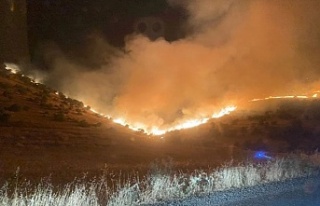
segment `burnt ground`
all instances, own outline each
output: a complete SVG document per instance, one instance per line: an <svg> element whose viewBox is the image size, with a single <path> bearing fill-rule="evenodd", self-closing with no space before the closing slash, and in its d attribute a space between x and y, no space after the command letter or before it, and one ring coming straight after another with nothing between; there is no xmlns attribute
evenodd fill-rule
<svg viewBox="0 0 320 206"><path fill-rule="evenodd" d="M19 74L11 74L1 66L0 71L0 173L1 181L14 177L18 167L20 174L30 179L35 179L51 175L53 180L62 181L70 181L76 176L81 176L86 172L92 175L96 175L106 170L127 172L134 171L139 171L143 174L152 168L151 164L157 160L165 159L164 164L178 170L192 170L202 168L214 167L232 159L236 161L246 159L253 151L263 149L275 155L300 150L308 152L313 151L320 146L320 103L318 99L308 100L293 100L280 102L272 109L254 112L241 110L220 119L214 120L197 128L169 133L162 138L145 135L141 132L134 132L92 112L79 101L69 98L56 91L41 84L32 83L29 78Z"/></svg>

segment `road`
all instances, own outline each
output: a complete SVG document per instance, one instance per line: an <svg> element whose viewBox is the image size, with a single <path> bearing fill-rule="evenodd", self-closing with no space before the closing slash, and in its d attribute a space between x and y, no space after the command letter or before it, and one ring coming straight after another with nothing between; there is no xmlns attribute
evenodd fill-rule
<svg viewBox="0 0 320 206"><path fill-rule="evenodd" d="M178 200L155 204L152 206L195 206L197 205L206 206L255 206L320 206L320 175L318 176L303 178L299 178L282 182L263 184L265 185L256 186L248 188L234 189L227 191L223 191L215 192L209 195L188 198L183 200Z"/></svg>

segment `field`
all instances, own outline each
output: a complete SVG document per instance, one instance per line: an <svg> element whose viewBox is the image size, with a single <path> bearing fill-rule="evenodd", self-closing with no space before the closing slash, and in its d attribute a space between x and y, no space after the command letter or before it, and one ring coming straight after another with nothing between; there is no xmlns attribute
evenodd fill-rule
<svg viewBox="0 0 320 206"><path fill-rule="evenodd" d="M5 205L19 206L26 205L59 205L63 206L74 205L92 206L99 205L115 206L122 205L148 205L160 202L184 198L192 196L206 195L216 191L223 191L235 188L242 188L251 187L256 185L282 181L295 178L319 175L320 161L320 153L315 153L309 156L300 154L291 155L284 158L274 158L273 160L257 163L249 163L234 165L226 165L217 169L208 171L195 171L192 173L176 173L172 171L170 165L157 165L151 173L141 179L136 175L115 180L113 174L107 171L104 175L99 178L87 179L78 179L59 188L52 185L49 179L44 180L36 186L27 181L19 182L17 173L15 182L6 182L0 191L0 204ZM313 186L306 185L305 192L313 192ZM110 177L113 181L108 183Z"/></svg>

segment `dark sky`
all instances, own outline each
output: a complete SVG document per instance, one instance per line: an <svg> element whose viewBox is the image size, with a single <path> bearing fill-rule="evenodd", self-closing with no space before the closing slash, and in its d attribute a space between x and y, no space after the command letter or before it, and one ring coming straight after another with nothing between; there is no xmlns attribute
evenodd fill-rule
<svg viewBox="0 0 320 206"><path fill-rule="evenodd" d="M94 1L80 0L75 1L69 0L46 0L42 1L34 0L28 0L28 22L30 29L35 31L43 38L67 38L69 34L74 39L76 33L88 31L95 29L105 30L110 29L116 30L120 28L115 27L111 28L115 23L123 25L131 23L133 19L143 16L157 15L158 14L165 11L168 6L165 0L118 0L108 1L98 0Z"/></svg>
<svg viewBox="0 0 320 206"><path fill-rule="evenodd" d="M100 33L109 44L118 47L124 46L124 40L126 35L133 33L134 29L133 26L135 21L140 18L152 16L158 17L163 19L170 24L173 29L165 35L167 40L171 41L177 39L176 31L178 27L177 23L181 17L181 9L169 7L167 0L97 0L93 1L85 0L28 0L28 31L30 52L33 61L37 61L43 57L37 57L37 53L42 45L48 42L53 42L59 46L62 50L79 50L79 45L83 43L87 37L94 32Z"/></svg>

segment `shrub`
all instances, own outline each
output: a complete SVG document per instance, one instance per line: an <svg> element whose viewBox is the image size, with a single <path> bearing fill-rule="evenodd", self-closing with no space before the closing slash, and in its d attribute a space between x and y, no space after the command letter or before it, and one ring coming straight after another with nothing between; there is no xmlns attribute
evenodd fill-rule
<svg viewBox="0 0 320 206"><path fill-rule="evenodd" d="M90 125L86 120L82 120L78 122L78 125L81 127L89 127Z"/></svg>
<svg viewBox="0 0 320 206"><path fill-rule="evenodd" d="M5 123L9 122L11 115L10 114L0 110L0 121L1 123Z"/></svg>
<svg viewBox="0 0 320 206"><path fill-rule="evenodd" d="M76 108L76 114L78 115L82 115L82 110L78 108L77 110Z"/></svg>
<svg viewBox="0 0 320 206"><path fill-rule="evenodd" d="M30 90L27 88L17 84L13 87L15 87L17 92L22 95L27 94Z"/></svg>
<svg viewBox="0 0 320 206"><path fill-rule="evenodd" d="M0 83L0 88L5 89L9 88L9 85L5 83L1 82Z"/></svg>
<svg viewBox="0 0 320 206"><path fill-rule="evenodd" d="M48 100L48 96L46 95L42 95L40 98L40 105L42 106L46 104Z"/></svg>
<svg viewBox="0 0 320 206"><path fill-rule="evenodd" d="M20 106L16 104L12 104L12 105L6 108L5 109L9 111L16 112L22 111L21 110L21 106Z"/></svg>
<svg viewBox="0 0 320 206"><path fill-rule="evenodd" d="M13 98L13 95L11 91L9 90L5 90L2 94L3 96L8 98L11 99Z"/></svg>
<svg viewBox="0 0 320 206"><path fill-rule="evenodd" d="M54 107L54 105L50 103L45 103L41 104L42 107L46 109L53 109Z"/></svg>
<svg viewBox="0 0 320 206"><path fill-rule="evenodd" d="M31 79L29 77L25 76L19 76L20 81L24 82L25 83L30 83L31 81Z"/></svg>
<svg viewBox="0 0 320 206"><path fill-rule="evenodd" d="M65 121L66 117L65 117L64 113L60 112L56 113L54 113L53 116L53 120L56 121L61 122Z"/></svg>

